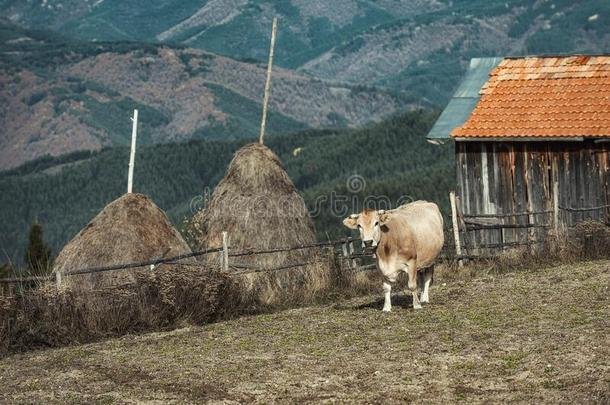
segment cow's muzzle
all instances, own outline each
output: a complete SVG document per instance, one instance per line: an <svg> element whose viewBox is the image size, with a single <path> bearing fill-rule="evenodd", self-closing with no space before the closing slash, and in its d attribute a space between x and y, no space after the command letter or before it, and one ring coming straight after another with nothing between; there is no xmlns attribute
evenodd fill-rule
<svg viewBox="0 0 610 405"><path fill-rule="evenodd" d="M375 246L377 244L374 244L374 240L363 240L362 243L364 248L371 248Z"/></svg>

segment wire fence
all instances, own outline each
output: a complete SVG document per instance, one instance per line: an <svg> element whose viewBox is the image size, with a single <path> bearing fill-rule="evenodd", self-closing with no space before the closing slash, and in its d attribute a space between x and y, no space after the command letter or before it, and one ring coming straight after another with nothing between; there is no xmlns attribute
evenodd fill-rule
<svg viewBox="0 0 610 405"><path fill-rule="evenodd" d="M500 252L504 251L508 248L529 247L533 249L538 245L546 244L550 235L557 235L560 231L564 231L588 218L584 216L576 220L566 217L567 213L583 213L596 211L600 214L595 216L597 222L610 226L610 204L590 207L570 207L562 206L555 202L552 210L529 211L506 213L472 213L462 214L458 202L459 198L453 197L452 202L452 210L456 218L452 220L452 227L446 231L446 242L444 253L459 261L466 259L492 259ZM589 218L594 219L593 214Z"/></svg>
<svg viewBox="0 0 610 405"><path fill-rule="evenodd" d="M0 279L0 283L9 284L15 284L42 281L49 281L55 279L59 287L62 282L62 277L106 272L148 267L153 270L158 266L164 264L203 267L205 263L185 260L204 256L216 253L223 253L225 257L233 258L263 255L317 248L345 246L342 252L354 252L353 243L360 240L359 238L346 237L341 239L295 246L271 248L267 249L248 249L234 250L229 246L206 249L186 254L169 257L164 257L168 252L163 253L160 257L145 261L116 264L105 266L83 268L60 272L54 272L53 274L37 276L4 278ZM260 267L237 263L228 263L226 267L235 270L230 273L234 275L263 272L270 272L311 265L319 262L319 260L311 260L306 262L290 263L274 267ZM367 254L360 252L352 257L344 257L349 260L362 257L372 257L372 254Z"/></svg>
<svg viewBox="0 0 610 405"><path fill-rule="evenodd" d="M2 278L0 284L19 284L55 280L58 287L62 285L62 277L117 271L148 267L151 271L163 264L203 267L204 263L187 259L193 259L212 254L220 254L220 267L234 275L279 271L318 264L319 260L312 260L295 263L287 263L274 267L259 267L230 260L237 258L279 253L318 248L332 248L334 255L341 258L348 268L356 272L371 270L376 268L373 252L365 249L354 242L360 242L360 238L350 237L296 246L290 246L262 249L234 249L228 245L226 235L222 235L225 242L222 247L205 249L166 258L168 251L150 260L76 269L37 276ZM517 230L540 229L547 230L557 226L551 223L535 223L528 220L534 215L556 214L553 210L490 214L486 213L462 215L456 208L456 220L453 227L445 228L445 244L439 260L457 261L468 259L490 259L494 257L490 250L502 250L513 247L541 244L545 243L546 238L538 239L528 238L522 241L501 241L493 243L478 242L468 235L472 233L493 230ZM526 224L504 223L485 223L480 220L491 219L497 220L512 219L520 217L529 217ZM562 211L581 212L609 209L610 205L602 205L597 207L577 208L557 207ZM459 241L450 235L459 235Z"/></svg>

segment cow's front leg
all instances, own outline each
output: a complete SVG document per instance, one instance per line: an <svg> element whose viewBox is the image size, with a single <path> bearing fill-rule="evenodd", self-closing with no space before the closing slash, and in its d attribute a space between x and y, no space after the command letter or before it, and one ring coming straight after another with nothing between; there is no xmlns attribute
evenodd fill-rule
<svg viewBox="0 0 610 405"><path fill-rule="evenodd" d="M406 265L407 269L406 269L408 277L408 288L412 294L413 300L413 305L414 309L421 309L422 307L418 297L417 278L417 269L415 260L411 260Z"/></svg>
<svg viewBox="0 0 610 405"><path fill-rule="evenodd" d="M384 305L382 311L385 312L391 312L391 285L389 282L385 281L383 282L384 298Z"/></svg>

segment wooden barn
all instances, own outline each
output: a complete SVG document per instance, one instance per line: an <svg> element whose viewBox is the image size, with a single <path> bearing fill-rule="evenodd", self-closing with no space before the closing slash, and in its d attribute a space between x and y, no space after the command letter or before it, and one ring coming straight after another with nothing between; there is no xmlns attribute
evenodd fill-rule
<svg viewBox="0 0 610 405"><path fill-rule="evenodd" d="M583 56L487 58L473 59L464 80L428 135L428 141L435 143L455 142L457 208L464 219L462 226L475 231L469 234L471 244L479 248L535 243L551 229L567 226L589 219L610 223L610 55Z"/></svg>

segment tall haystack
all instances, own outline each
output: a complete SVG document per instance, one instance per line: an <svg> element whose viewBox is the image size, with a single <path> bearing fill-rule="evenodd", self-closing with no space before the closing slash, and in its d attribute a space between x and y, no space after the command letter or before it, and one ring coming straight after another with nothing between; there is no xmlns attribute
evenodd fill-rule
<svg viewBox="0 0 610 405"><path fill-rule="evenodd" d="M232 252L250 249L259 250L308 245L316 242L314 227L305 203L285 171L278 157L267 147L261 144L248 144L235 153L224 178L216 187L208 205L193 217L194 237L202 248L213 248L222 246L222 232L227 231ZM235 276L243 292L263 304L283 303L288 296L297 299L325 287L328 282L328 271L319 263L279 270ZM232 271L260 269L270 269L302 263L311 263L319 260L319 249L310 248L300 250L248 256L232 257L229 262Z"/></svg>
<svg viewBox="0 0 610 405"><path fill-rule="evenodd" d="M189 247L161 209L156 206L151 199L144 195L132 193L122 196L108 205L62 249L54 264L54 271L63 273L85 268L101 267L125 263L145 261L163 256L170 257L191 252ZM97 288L134 282L137 271L150 271L142 268L81 275L67 276L62 279L74 288Z"/></svg>

